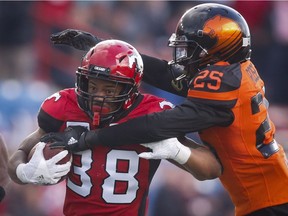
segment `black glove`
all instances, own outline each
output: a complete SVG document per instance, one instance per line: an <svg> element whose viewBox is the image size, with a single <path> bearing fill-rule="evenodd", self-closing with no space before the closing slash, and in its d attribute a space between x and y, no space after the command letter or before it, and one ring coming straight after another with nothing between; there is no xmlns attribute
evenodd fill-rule
<svg viewBox="0 0 288 216"><path fill-rule="evenodd" d="M54 44L63 44L71 46L77 49L87 51L92 47L103 40L87 32L81 31L82 30L71 29L67 29L65 30L51 35L50 39L53 43Z"/></svg>
<svg viewBox="0 0 288 216"><path fill-rule="evenodd" d="M89 146L86 144L85 139L85 132L87 132L88 131L86 127L78 126L70 126L65 129L64 132L50 133L47 134L43 136L40 140L41 142L50 143L50 148L63 148L69 151L70 152L77 152L89 149Z"/></svg>

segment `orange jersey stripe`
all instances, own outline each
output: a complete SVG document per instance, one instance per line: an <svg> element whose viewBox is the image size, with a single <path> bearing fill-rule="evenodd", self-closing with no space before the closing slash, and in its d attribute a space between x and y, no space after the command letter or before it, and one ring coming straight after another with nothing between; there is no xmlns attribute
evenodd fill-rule
<svg viewBox="0 0 288 216"><path fill-rule="evenodd" d="M233 100L237 99L238 91L239 90L230 91L232 92L216 93L205 92L194 90L189 90L188 93L188 97L199 98L206 99L221 100L219 101Z"/></svg>

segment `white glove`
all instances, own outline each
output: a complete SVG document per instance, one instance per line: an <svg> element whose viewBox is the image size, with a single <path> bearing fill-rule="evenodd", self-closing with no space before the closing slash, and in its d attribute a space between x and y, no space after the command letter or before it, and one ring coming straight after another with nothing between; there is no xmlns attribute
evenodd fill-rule
<svg viewBox="0 0 288 216"><path fill-rule="evenodd" d="M70 161L64 164L55 164L62 159L68 154L67 150L62 151L48 160L45 160L43 153L43 150L45 146L45 143L39 142L32 157L29 162L25 164L23 163L18 165L16 169L16 174L19 179L24 183L29 183L41 185L52 185L58 183L62 176L64 176L70 171L71 163Z"/></svg>
<svg viewBox="0 0 288 216"><path fill-rule="evenodd" d="M141 144L141 145L146 147L152 149L152 152L144 152L139 154L138 156L142 158L149 159L171 159L175 161L180 164L185 164L188 160L191 154L191 150L187 147L180 143L177 139L178 138L172 138L168 139L156 142L153 142L145 144Z"/></svg>

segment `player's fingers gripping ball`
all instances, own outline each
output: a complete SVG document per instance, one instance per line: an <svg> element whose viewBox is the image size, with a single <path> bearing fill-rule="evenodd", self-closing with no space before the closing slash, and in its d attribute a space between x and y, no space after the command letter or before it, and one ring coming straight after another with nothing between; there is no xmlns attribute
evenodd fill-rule
<svg viewBox="0 0 288 216"><path fill-rule="evenodd" d="M70 170L72 157L70 153L66 150L62 149L51 149L47 143L40 142L34 146L31 150L28 156L28 162L17 165L16 174L19 179L22 183L29 183L43 185L51 185L56 184L60 182L66 178L66 176Z"/></svg>

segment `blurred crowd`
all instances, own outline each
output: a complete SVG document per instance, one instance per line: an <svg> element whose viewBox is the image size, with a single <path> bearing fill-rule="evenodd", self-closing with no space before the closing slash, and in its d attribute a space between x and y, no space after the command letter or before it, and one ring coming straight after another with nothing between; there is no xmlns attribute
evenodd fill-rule
<svg viewBox="0 0 288 216"><path fill-rule="evenodd" d="M36 128L36 118L39 107L44 99L56 91L68 87L74 87L75 72L80 63L83 52L66 46L54 46L49 40L50 35L68 28L73 28L88 31L101 38L112 38L124 40L132 44L142 53L162 58L167 60L171 60L171 50L167 45L168 39L173 32L178 20L185 11L203 1L74 1L0 1L0 109L0 130L5 139L11 154L25 137ZM252 59L259 71L266 85L267 97L270 103L270 117L276 124L277 131L276 138L288 151L288 86L286 82L288 78L288 62L286 58L288 54L288 1L218 1L233 7L241 13L249 24L252 37ZM232 216L234 212L233 206L226 192L217 180L200 182L196 180L189 174L163 161L151 185L149 216ZM44 187L30 185L22 186L11 183L10 188L4 201L0 206L0 215L7 216L61 216L65 190L63 183L53 186ZM184 100L143 83L142 90L168 99L176 104ZM197 134L191 134L197 140Z"/></svg>

